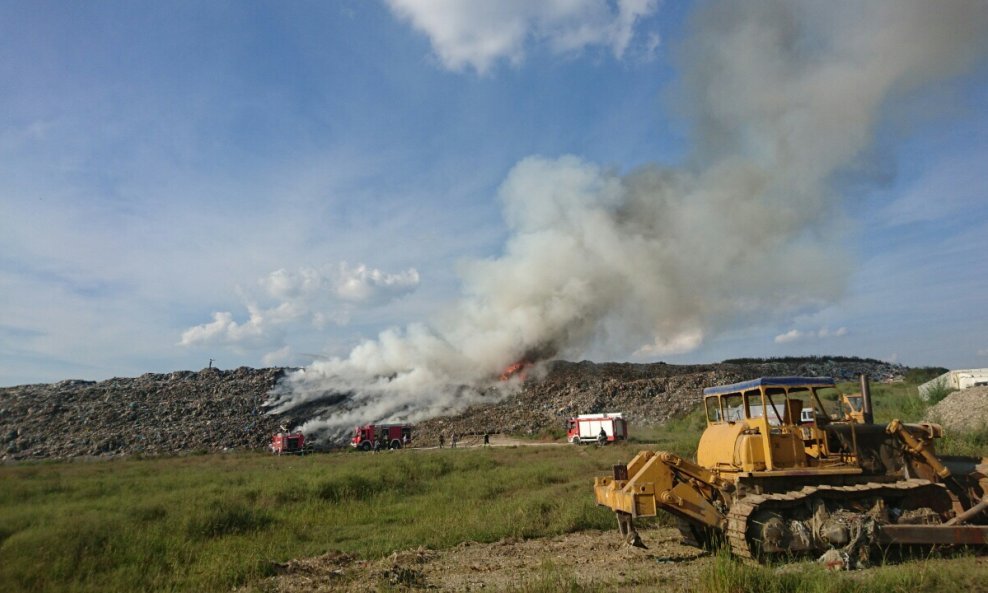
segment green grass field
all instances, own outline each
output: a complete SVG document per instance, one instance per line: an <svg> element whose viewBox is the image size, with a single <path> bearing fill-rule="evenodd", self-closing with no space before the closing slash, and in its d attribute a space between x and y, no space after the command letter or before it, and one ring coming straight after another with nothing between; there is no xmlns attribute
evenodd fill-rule
<svg viewBox="0 0 988 593"><path fill-rule="evenodd" d="M590 485L594 475L607 474L612 464L627 461L641 445L691 454L704 424L699 412L663 426L637 430L636 442L614 447L517 447L463 450L411 450L374 454L347 452L288 458L249 453L93 462L28 463L0 466L0 591L72 592L221 591L256 582L273 572L273 563L339 550L370 559L421 546L442 550L464 541L493 542L506 537L535 538L591 529L612 529L613 515L593 504ZM927 563L912 563L850 579L808 569L803 576L717 558L696 583L696 591L938 591L958 578L966 590L988 582L986 563L960 557L932 570ZM918 420L925 407L910 385L875 385L875 408L878 422L897 417ZM549 571L543 584L526 590L604 590L580 585ZM945 452L968 452L984 444L977 434L951 436Z"/></svg>
<svg viewBox="0 0 988 593"><path fill-rule="evenodd" d="M290 458L251 454L83 463L42 463L0 467L0 582L4 591L223 591L269 574L272 562L340 550L371 558L418 546L445 548L467 540L491 542L507 537L533 538L581 530L611 528L612 516L593 504L588 485L593 475L629 456L627 448L524 447L482 450L402 451L379 454L341 453Z"/></svg>

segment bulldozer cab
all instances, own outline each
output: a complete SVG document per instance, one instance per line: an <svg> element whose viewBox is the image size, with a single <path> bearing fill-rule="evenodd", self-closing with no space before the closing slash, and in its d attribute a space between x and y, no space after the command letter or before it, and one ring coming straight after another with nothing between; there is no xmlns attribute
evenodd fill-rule
<svg viewBox="0 0 988 593"><path fill-rule="evenodd" d="M726 471L769 471L782 468L806 467L808 455L815 455L807 447L824 447L822 432L817 425L817 417L824 417L823 407L816 390L835 387L832 379L823 377L765 377L759 379L704 389L704 402L708 426L701 438L696 458L701 465ZM813 414L811 423L803 422L805 406L820 410L820 414Z"/></svg>
<svg viewBox="0 0 988 593"><path fill-rule="evenodd" d="M758 426L764 421L770 426L775 427L800 424L804 403L812 403L813 394L807 389L766 388L768 389L750 389L745 391L705 396L704 402L708 426L725 423L744 423L754 428Z"/></svg>
<svg viewBox="0 0 988 593"><path fill-rule="evenodd" d="M865 423L864 416L864 397L860 392L853 394L840 395L840 418L845 421L861 424Z"/></svg>

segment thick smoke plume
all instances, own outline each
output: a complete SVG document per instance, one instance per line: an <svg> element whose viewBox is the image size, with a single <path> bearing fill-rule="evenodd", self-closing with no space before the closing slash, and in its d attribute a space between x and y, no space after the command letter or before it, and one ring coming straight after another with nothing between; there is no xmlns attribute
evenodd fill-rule
<svg viewBox="0 0 988 593"><path fill-rule="evenodd" d="M681 77L673 101L692 126L692 154L683 167L648 166L625 175L574 157L524 159L513 168L499 191L510 236L500 257L467 264L462 271L464 294L456 307L431 324L388 331L354 349L347 358L317 363L285 382L272 400L280 411L331 393L347 395L334 412L303 426L337 433L356 423L386 420L415 420L455 411L512 388L495 380L506 366L522 358L578 357L589 348L618 355L659 355L695 349L707 336L770 316L832 302L844 290L848 264L840 250L823 238L821 228L840 214L840 200L832 188L834 177L870 149L878 119L890 102L918 88L953 76L985 55L988 32L988 2L895 1L859 3L732 2L709 6L692 18L690 32L676 53Z"/></svg>

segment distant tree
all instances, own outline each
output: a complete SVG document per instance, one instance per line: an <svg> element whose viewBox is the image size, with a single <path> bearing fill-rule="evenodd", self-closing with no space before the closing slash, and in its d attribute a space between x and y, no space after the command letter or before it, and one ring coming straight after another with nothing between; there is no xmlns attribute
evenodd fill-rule
<svg viewBox="0 0 988 593"><path fill-rule="evenodd" d="M909 369L904 376L905 381L911 383L919 385L928 382L941 375L947 373L949 369L938 367L919 367Z"/></svg>
<svg viewBox="0 0 988 593"><path fill-rule="evenodd" d="M830 362L850 363L848 362L879 364L886 364L882 361L871 358L864 358L852 356L823 356L816 355L812 356L794 356L763 358L737 358L724 360L721 364L736 364L740 365L747 364L781 363L786 364L806 364Z"/></svg>

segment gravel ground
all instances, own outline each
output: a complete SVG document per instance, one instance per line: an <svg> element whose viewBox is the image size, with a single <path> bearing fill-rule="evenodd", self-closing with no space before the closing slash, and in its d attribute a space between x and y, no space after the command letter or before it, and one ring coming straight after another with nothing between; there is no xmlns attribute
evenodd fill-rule
<svg viewBox="0 0 988 593"><path fill-rule="evenodd" d="M943 424L946 429L954 431L967 431L977 429L988 424L988 387L974 387L952 393L940 402L928 410L927 415L928 420Z"/></svg>

